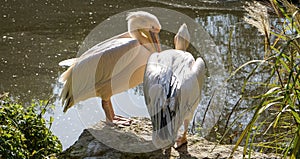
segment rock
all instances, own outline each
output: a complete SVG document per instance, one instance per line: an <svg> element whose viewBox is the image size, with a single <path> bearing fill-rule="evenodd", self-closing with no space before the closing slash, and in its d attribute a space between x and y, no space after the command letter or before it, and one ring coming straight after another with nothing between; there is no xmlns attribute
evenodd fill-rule
<svg viewBox="0 0 300 159"><path fill-rule="evenodd" d="M77 141L72 146L57 156L58 158L71 159L76 159L80 158L89 159L126 159L133 158L138 159L151 158L149 159L160 158L177 158L192 159L196 158L203 159L212 159L219 158L217 159L227 158L230 154L234 145L216 145L216 143L210 142L203 138L193 135L188 136L188 144L177 150L173 148L165 150L158 149L153 145L151 140L152 128L150 119L146 118L133 118L133 123L128 127L111 127L107 126L102 122L99 123L90 128L84 130ZM276 158L281 158L278 156L252 152L251 158L259 159ZM242 158L243 148L241 146L234 154L233 158Z"/></svg>

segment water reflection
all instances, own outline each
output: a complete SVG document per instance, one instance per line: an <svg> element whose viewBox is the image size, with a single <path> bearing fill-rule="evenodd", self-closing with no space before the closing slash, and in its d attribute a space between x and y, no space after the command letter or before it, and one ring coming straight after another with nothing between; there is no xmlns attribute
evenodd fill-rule
<svg viewBox="0 0 300 159"><path fill-rule="evenodd" d="M214 39L221 53L225 68L228 72L228 74L236 69L247 61L258 59L263 59L263 50L264 48L262 42L263 37L259 35L256 29L243 21L243 17L235 14L224 14L220 15L212 15L208 17L204 17L196 18L196 21L200 23L209 33ZM234 122L235 123L229 132L229 135L241 133L253 115L251 112L243 113L246 109L251 107L256 104L254 100L246 99L240 100L240 97L244 82L243 82L256 65L249 65L241 70L227 82L226 89L224 93L225 103L225 109L224 109L216 130L219 134L223 134L230 124ZM253 96L264 90L264 88L260 88L258 83L256 86L255 83L266 81L269 76L269 69L263 66L257 70L249 80L252 85L247 85L245 88L245 96ZM216 132L212 131L209 137L210 139L214 140L217 136ZM234 107L238 103L238 107L230 114ZM239 120L235 120L238 116Z"/></svg>
<svg viewBox="0 0 300 159"><path fill-rule="evenodd" d="M63 113L63 108L58 98L54 98L56 99L54 103L57 107L52 111L46 113L45 118L48 119L51 115L55 119L52 125L51 129L54 134L59 138L63 145L63 148L66 149L76 141L84 129L89 127L101 121L105 121L105 115L101 105L101 98L91 98L87 100L80 102L73 107L69 109L66 113ZM136 116L145 117L149 117L144 101L144 97L139 93L141 90L141 84L139 87L127 91L113 96L111 101L114 106L116 114L121 115L125 117ZM54 86L53 94L58 97L63 84L57 83Z"/></svg>
<svg viewBox="0 0 300 159"><path fill-rule="evenodd" d="M207 61L217 65L224 64L227 75L246 61L263 57L261 53L263 49L261 37L259 37L257 31L242 20L243 12L241 8L242 4L238 1L214 3L214 1L207 2L190 0L186 1L174 1L171 3L163 0L159 1L138 1L130 0L125 2L121 1L53 1L49 0L39 1L31 0L26 3L19 1L10 2L1 0L0 22L0 91L6 91L11 93L14 97L19 99L24 102L28 102L32 99L47 99L54 94L58 94L61 87L57 82L57 78L65 69L58 66L59 61L76 56L79 47L84 39L93 28L99 23L110 16L122 11L138 7L153 6L165 7L179 11L191 17L205 29L211 36L214 40L220 55L221 61L217 62L208 60ZM62 107L58 100L54 103L56 107L54 114L55 119L52 129L55 134L59 136L66 148L76 140L83 129L94 122L101 120L104 115L100 106L101 101L98 97L86 101L90 107L81 107L84 103L78 104L75 109L70 109L66 114L62 114ZM246 75L255 66L251 66L244 69L225 85L221 96L216 97L214 106L218 106L218 101L225 100L224 106L225 110L223 111L220 125L224 124L229 112L239 99L240 90ZM112 102L125 101L131 97L135 97L137 103L131 103L139 110L137 116L147 116L148 114L142 104L143 100L139 93L136 94L137 89L114 96L119 99ZM252 114L246 114L238 122L233 129L241 130L240 125L245 125ZM203 110L208 103L201 103L197 115L197 122L200 123L203 117ZM251 105L251 101L243 101L239 110L232 115L237 116L244 109ZM88 111L96 114L86 114L89 118L80 118L78 112L84 114L83 109L94 111ZM172 40L164 37L173 37L167 33L163 33L162 38L164 43L172 43ZM266 76L262 74L257 74L252 80L254 81L265 80ZM122 109L117 109L116 113L127 116L130 110ZM204 56L206 51L194 52L192 48L190 51L196 56ZM208 101L210 93L203 91L205 96L204 101ZM249 86L248 90L255 90L257 89ZM114 103L120 106L124 103ZM195 45L203 45L200 43L195 43ZM100 37L105 39L108 37Z"/></svg>

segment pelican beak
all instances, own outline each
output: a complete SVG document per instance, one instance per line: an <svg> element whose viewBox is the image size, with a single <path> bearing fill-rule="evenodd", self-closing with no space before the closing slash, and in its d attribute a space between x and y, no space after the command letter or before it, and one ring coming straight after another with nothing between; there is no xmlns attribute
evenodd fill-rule
<svg viewBox="0 0 300 159"><path fill-rule="evenodd" d="M176 35L174 39L175 49L178 50L186 51L189 45L189 41L188 41L185 39L181 37L179 37Z"/></svg>
<svg viewBox="0 0 300 159"><path fill-rule="evenodd" d="M141 35L148 40L147 41L146 43L150 44L147 46L151 47L147 49L150 51L153 52L160 52L161 50L160 42L158 34L158 31L156 34L156 32L141 30L139 30Z"/></svg>
<svg viewBox="0 0 300 159"><path fill-rule="evenodd" d="M161 51L160 40L158 35L159 34L151 31L149 31L150 35L150 39L149 37L150 43L154 45L156 51L159 52Z"/></svg>

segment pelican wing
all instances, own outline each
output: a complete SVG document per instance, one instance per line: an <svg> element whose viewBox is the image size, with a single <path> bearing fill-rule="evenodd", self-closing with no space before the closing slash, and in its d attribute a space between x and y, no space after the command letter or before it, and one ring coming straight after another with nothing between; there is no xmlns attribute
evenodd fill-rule
<svg viewBox="0 0 300 159"><path fill-rule="evenodd" d="M186 119L190 121L192 118L196 109L197 108L201 98L201 91L203 86L205 74L205 66L204 62L201 58L197 58L196 62L190 53L186 53L186 55L190 54L190 56L185 57L190 59L189 65L188 67L189 71L185 76L183 79L182 84L181 91L182 93L180 107L184 109L185 113L182 113L184 117L183 121L184 120Z"/></svg>
<svg viewBox="0 0 300 159"><path fill-rule="evenodd" d="M145 101L149 112L150 116L154 118L153 120L157 122L157 121L164 120L164 123L157 123L163 125L154 125L158 126L153 129L158 129L163 127L174 117L176 112L175 103L178 103L176 96L178 95L180 86L178 79L174 74L171 68L163 64L163 61L165 61L166 56L160 56L160 53L155 53L149 58L145 72L144 80L143 84ZM164 111L168 111L168 120L166 114L160 114ZM156 61L162 61L159 63Z"/></svg>
<svg viewBox="0 0 300 159"><path fill-rule="evenodd" d="M176 97L181 93L179 91L181 83L179 81L178 77L174 73L168 62L169 62L167 54L163 53L156 53L151 55L147 63L143 84L145 101L151 118L153 127L153 131L157 132L160 136L159 145L164 147L172 143L176 136L173 135L175 130L174 123L175 117L178 112L180 99Z"/></svg>
<svg viewBox="0 0 300 159"><path fill-rule="evenodd" d="M148 56L151 54L142 46L141 46L137 40L130 38L114 38L103 42L96 45L77 58L76 62L63 74L61 79L65 82L61 95L62 100L65 107L64 111L65 111L74 104L78 102L86 99L92 97L99 96L103 98L107 98L111 96L113 92L112 87L112 79L116 84L120 84L118 82L127 79L123 79L126 75L130 77L130 76L139 64L140 65L147 62L141 60L141 56ZM116 86L118 89L120 87ZM122 89L117 91L122 91Z"/></svg>
<svg viewBox="0 0 300 159"><path fill-rule="evenodd" d="M131 38L128 32L125 32L125 33L115 36L104 41L99 43L100 44L95 45L99 47L100 46L103 44L107 43L111 43L110 42L120 38ZM79 59L77 58L70 58L72 59L67 59L60 62L59 61L59 66L70 66L74 64ZM81 56L83 56L87 55L88 56L90 55L90 51L86 51L86 52L82 54L86 54ZM113 45L112 47L114 47Z"/></svg>
<svg viewBox="0 0 300 159"><path fill-rule="evenodd" d="M151 55L147 63L144 79L144 89L145 101L152 120L153 128L153 143L160 146L171 144L176 138L178 129L182 124L184 119L189 119L193 114L198 104L199 104L204 73L204 64L201 58L195 62L195 60L191 54L180 50L167 50L160 53L156 53Z"/></svg>

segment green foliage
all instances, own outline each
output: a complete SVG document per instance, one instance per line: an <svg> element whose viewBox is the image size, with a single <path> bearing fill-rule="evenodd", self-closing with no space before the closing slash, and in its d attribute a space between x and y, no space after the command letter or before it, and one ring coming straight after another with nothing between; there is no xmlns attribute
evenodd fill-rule
<svg viewBox="0 0 300 159"><path fill-rule="evenodd" d="M244 82L244 87L242 90L248 85L254 84L249 81L249 80L257 69L263 65L267 65L271 70L269 79L265 82L259 84L265 88L265 93L252 97L246 97L243 93L241 98L252 98L260 103L248 109L251 111L255 110L255 112L251 120L238 139L232 153L236 150L241 143L244 142L244 155L247 155L251 156L251 152L253 149L267 152L274 152L293 159L300 158L300 42L300 10L285 0L278 1L276 0L269 0L282 23L280 27L271 27L268 22L269 20L266 14L262 14L259 10L261 6L254 3L250 5L247 10L249 14L246 21L259 29L261 33L265 36L264 42L265 46L265 52L264 59L251 61L240 67L243 67L249 64L258 63L252 72ZM240 69L238 68L233 75Z"/></svg>
<svg viewBox="0 0 300 159"><path fill-rule="evenodd" d="M0 157L8 159L23 158L21 159L32 158L44 158L54 153L58 153L62 151L62 146L60 142L56 136L54 136L46 125L47 124L51 125L51 121L47 123L42 116L45 112L45 106L43 109L40 105L47 105L47 102L41 101L38 103L33 103L29 106L25 107L2 96L2 99L0 96ZM35 113L37 108L42 108L39 114Z"/></svg>

